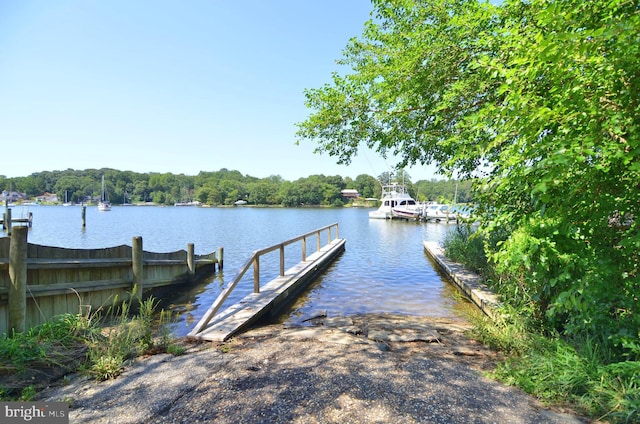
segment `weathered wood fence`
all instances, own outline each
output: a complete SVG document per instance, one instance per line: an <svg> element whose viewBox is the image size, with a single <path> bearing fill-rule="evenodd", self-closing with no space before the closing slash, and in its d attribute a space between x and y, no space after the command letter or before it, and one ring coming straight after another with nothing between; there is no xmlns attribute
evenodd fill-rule
<svg viewBox="0 0 640 424"><path fill-rule="evenodd" d="M144 290L175 284L184 284L214 272L216 265L221 269L223 265L223 249L204 255L194 255L194 244L188 244L187 249L168 253L147 252L142 249L142 237L133 237L131 246L124 245L101 249L72 249L44 246L28 243L27 238L28 227L13 227L12 237L0 237L0 333L15 331L20 332L62 313L84 313L111 305L116 299L124 300L134 296L142 298Z"/></svg>

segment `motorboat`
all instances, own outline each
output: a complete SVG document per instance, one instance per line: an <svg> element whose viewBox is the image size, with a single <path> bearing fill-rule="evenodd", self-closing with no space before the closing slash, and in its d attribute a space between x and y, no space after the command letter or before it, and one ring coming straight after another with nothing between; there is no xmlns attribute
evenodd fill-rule
<svg viewBox="0 0 640 424"><path fill-rule="evenodd" d="M436 203L427 204L424 208L424 218L427 220L432 220L437 221L446 220L448 216L448 205L444 204Z"/></svg>
<svg viewBox="0 0 640 424"><path fill-rule="evenodd" d="M395 183L382 186L382 192L379 209L369 212L369 219L419 219L422 211L420 206L406 191L406 186Z"/></svg>
<svg viewBox="0 0 640 424"><path fill-rule="evenodd" d="M469 206L461 205L451 205L434 203L426 205L424 212L424 220L431 220L439 222L442 221L446 222L454 220L465 220L470 218L471 209Z"/></svg>

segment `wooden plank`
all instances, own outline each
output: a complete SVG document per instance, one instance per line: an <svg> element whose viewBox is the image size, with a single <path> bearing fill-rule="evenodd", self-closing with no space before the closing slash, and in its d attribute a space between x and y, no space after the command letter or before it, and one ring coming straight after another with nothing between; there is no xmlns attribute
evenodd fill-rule
<svg viewBox="0 0 640 424"><path fill-rule="evenodd" d="M225 341L233 335L248 327L270 311L278 309L293 300L299 291L307 285L340 253L344 250L345 239L335 239L329 244L324 246L321 250L310 255L303 261L286 271L284 276L279 276L260 288L260 293L252 293L246 296L236 304L232 305L214 317L208 325L198 334L190 334L190 337L213 341Z"/></svg>
<svg viewBox="0 0 640 424"><path fill-rule="evenodd" d="M131 280L98 280L96 281L85 281L73 283L59 283L43 285L28 285L27 293L31 293L38 298L46 296L53 296L76 292L80 293L85 292L96 291L110 289L130 289L132 284Z"/></svg>
<svg viewBox="0 0 640 424"><path fill-rule="evenodd" d="M120 267L131 266L133 260L125 258L111 258L107 259L27 259L27 265L28 269L66 269L93 268Z"/></svg>

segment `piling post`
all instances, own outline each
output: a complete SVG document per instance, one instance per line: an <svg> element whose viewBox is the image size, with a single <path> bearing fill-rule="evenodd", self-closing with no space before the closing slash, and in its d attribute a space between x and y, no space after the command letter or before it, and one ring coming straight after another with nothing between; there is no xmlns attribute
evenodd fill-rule
<svg viewBox="0 0 640 424"><path fill-rule="evenodd" d="M218 269L221 270L222 270L223 266L223 262L224 248L219 246L217 254Z"/></svg>
<svg viewBox="0 0 640 424"><path fill-rule="evenodd" d="M195 259L194 248L194 244L192 243L188 243L187 248L187 262L189 273L191 277L195 275L196 269Z"/></svg>
<svg viewBox="0 0 640 424"><path fill-rule="evenodd" d="M8 302L9 306L8 315L8 324L9 334L25 332L26 326L26 297L27 275L27 240L28 228L24 226L18 226L11 236L9 258L9 267L10 283L8 295Z"/></svg>
<svg viewBox="0 0 640 424"><path fill-rule="evenodd" d="M143 244L141 236L137 236L132 238L132 257L133 279L133 297L138 299L139 302L142 298L143 288Z"/></svg>
<svg viewBox="0 0 640 424"><path fill-rule="evenodd" d="M86 226L86 207L83 203L81 213L81 217L82 227L85 228Z"/></svg>
<svg viewBox="0 0 640 424"><path fill-rule="evenodd" d="M6 225L7 235L11 236L12 234L12 210L9 208L6 209L5 221Z"/></svg>

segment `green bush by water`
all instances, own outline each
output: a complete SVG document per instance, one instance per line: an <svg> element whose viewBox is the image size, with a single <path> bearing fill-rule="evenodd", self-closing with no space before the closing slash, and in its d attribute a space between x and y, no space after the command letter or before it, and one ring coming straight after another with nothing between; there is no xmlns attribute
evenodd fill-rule
<svg viewBox="0 0 640 424"><path fill-rule="evenodd" d="M514 243L510 252L519 257L497 266L488 259L485 250L490 243L481 236L464 227L451 233L445 243L445 252L449 258L466 265L483 275L487 284L500 295L503 306L496 320L490 321L485 317L475 320L474 336L488 345L508 354L508 359L498 365L492 376L506 383L519 386L525 391L550 404L568 404L577 410L594 418L616 423L640 422L640 364L637 360L639 338L629 337L624 345L611 336L611 329L620 323L610 323L584 331L558 331L557 320L549 320L541 308L541 302L546 302L546 309L552 308L550 300L537 295L532 286L544 287L546 283L541 273L531 276L522 273L535 268L526 266L526 261L539 260L544 261L545 249L555 249L557 245L542 246L537 240L525 239ZM571 285L569 281L557 280L556 284ZM521 270L513 267L519 262L522 266ZM556 265L546 267L551 269Z"/></svg>

